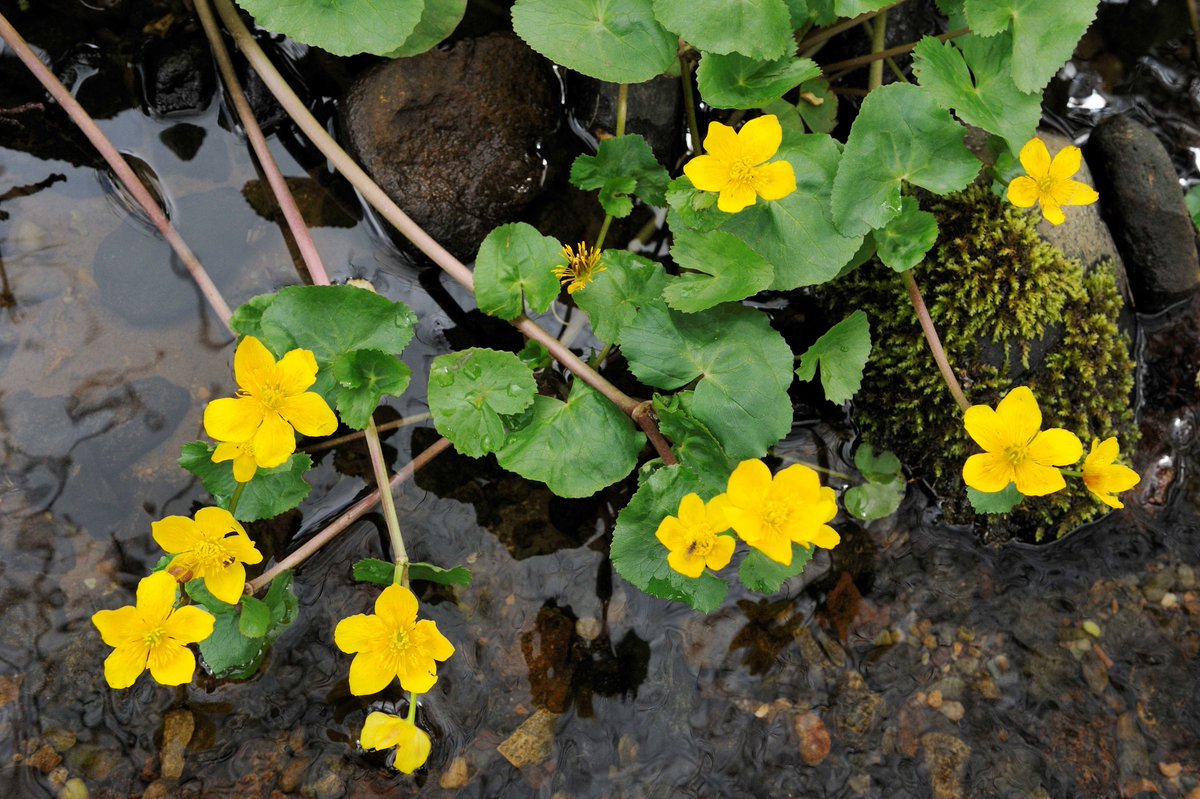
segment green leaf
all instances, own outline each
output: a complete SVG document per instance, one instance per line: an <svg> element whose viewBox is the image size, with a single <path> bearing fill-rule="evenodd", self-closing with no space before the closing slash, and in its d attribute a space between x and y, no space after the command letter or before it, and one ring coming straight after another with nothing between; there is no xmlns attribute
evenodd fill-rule
<svg viewBox="0 0 1200 799"><path fill-rule="evenodd" d="M802 83L798 88L799 100L794 106L809 129L815 133L831 133L836 125L837 121L838 98L825 78L819 77Z"/></svg>
<svg viewBox="0 0 1200 799"><path fill-rule="evenodd" d="M807 6L811 22L817 26L827 26L836 21L839 15L835 7L835 0L807 0Z"/></svg>
<svg viewBox="0 0 1200 799"><path fill-rule="evenodd" d="M778 592L786 580L803 572L813 557L813 551L799 544L793 544L792 564L785 566L772 560L753 548L740 565L738 575L740 580L748 589L766 594L772 594Z"/></svg>
<svg viewBox="0 0 1200 799"><path fill-rule="evenodd" d="M309 494L311 487L304 479L303 474L312 467L311 457L302 453L295 453L282 465L269 469L259 468L251 481L247 483L234 514L238 520L245 522L271 518L298 506ZM182 467L198 477L219 508L227 509L238 483L233 477L232 460L214 464L211 457L216 448L207 443L198 441L183 445L178 463Z"/></svg>
<svg viewBox="0 0 1200 799"><path fill-rule="evenodd" d="M527 223L514 223L501 226L490 232L480 246L474 269L476 303L485 314L511 320L525 313L525 304L538 313L546 312L560 292L560 283L551 270L561 261L562 245L554 238L544 236Z"/></svg>
<svg viewBox="0 0 1200 799"><path fill-rule="evenodd" d="M1015 85L1012 74L1012 50L1010 34L1004 33L990 38L968 35L953 41L942 42L928 35L919 42L913 53L913 70L920 82L942 106L954 109L963 121L1003 137L1013 151L1018 151L1033 135L1041 116L1041 94L1024 93Z"/></svg>
<svg viewBox="0 0 1200 799"><path fill-rule="evenodd" d="M669 179L667 172L659 163L643 137L635 133L601 141L596 156L580 155L575 159L570 172L570 182L584 191L599 190L599 200L606 213L616 218L628 216L633 206L629 195L634 194L648 204L660 206L665 204L665 193Z"/></svg>
<svg viewBox="0 0 1200 799"><path fill-rule="evenodd" d="M679 463L693 470L709 497L724 491L729 477L738 464L726 454L720 442L708 426L695 417L692 407L694 400L694 391L681 391L667 397L657 394L653 396L653 407L659 421L660 432L670 440L672 451Z"/></svg>
<svg viewBox="0 0 1200 799"><path fill-rule="evenodd" d="M843 503L848 512L861 520L870 521L886 517L895 512L904 498L906 490L906 482L901 478L886 482L871 482L849 488L844 495Z"/></svg>
<svg viewBox="0 0 1200 799"><path fill-rule="evenodd" d="M938 230L936 218L930 213L920 210L917 201L910 197L903 197L901 211L882 228L872 231L877 253L881 261L896 272L904 272L920 263L937 240Z"/></svg>
<svg viewBox="0 0 1200 799"><path fill-rule="evenodd" d="M677 514L680 501L687 493L697 493L704 499L711 499L698 476L685 465L671 465L652 472L617 517L610 553L613 566L622 577L642 590L660 597L688 603L706 613L718 606L724 597L725 582L706 572L707 579L691 580L675 573L667 564L667 550L655 537L658 526L666 516Z"/></svg>
<svg viewBox="0 0 1200 799"><path fill-rule="evenodd" d="M530 338L526 342L521 351L517 354L519 359L532 370L542 369L550 366L552 361L548 351L544 345Z"/></svg>
<svg viewBox="0 0 1200 799"><path fill-rule="evenodd" d="M266 338L261 325L262 316L265 311L275 300L275 294L264 294L253 297L234 310L230 319L232 329L243 335L250 335L262 340Z"/></svg>
<svg viewBox="0 0 1200 799"><path fill-rule="evenodd" d="M339 386L336 402L338 412L343 422L350 427L361 430L366 428L374 411L385 394L398 396L406 390L412 374L411 369L396 357L378 350L362 349L348 352L338 357L333 364L333 375Z"/></svg>
<svg viewBox="0 0 1200 799"><path fill-rule="evenodd" d="M738 236L773 265L776 274L771 289L788 290L803 286L820 284L831 280L853 256L862 243L862 232L847 237L834 225L831 207L831 188L841 157L840 146L824 133L796 137L786 142L777 155L792 164L797 180L797 191L779 201L761 202L729 217L721 229Z"/></svg>
<svg viewBox="0 0 1200 799"><path fill-rule="evenodd" d="M446 569L427 563L415 562L409 564L409 581L424 581L447 585L469 586L472 580L471 572L463 566L457 566L450 569ZM358 561L351 567L354 581L366 582L385 587L394 583L394 563L372 558Z"/></svg>
<svg viewBox="0 0 1200 799"><path fill-rule="evenodd" d="M666 199L670 209L668 224L672 231L677 231L681 225L699 231L715 230L728 220L716 208L718 194L714 192L704 192L697 190L686 176L681 176L669 182Z"/></svg>
<svg viewBox="0 0 1200 799"><path fill-rule="evenodd" d="M471 457L479 457L504 445L508 432L503 416L520 413L534 402L536 384L531 369L512 353L478 348L472 348L436 357L430 367L428 403L437 430L454 444L458 451Z"/></svg>
<svg viewBox="0 0 1200 799"><path fill-rule="evenodd" d="M785 0L789 10L792 24L793 30L797 30L807 24L810 14L808 0Z"/></svg>
<svg viewBox="0 0 1200 799"><path fill-rule="evenodd" d="M759 60L736 53L725 55L707 52L701 58L697 71L698 87L703 100L712 107L745 109L756 108L780 98L787 92L804 82L820 76L820 68L810 59L789 55L770 61Z"/></svg>
<svg viewBox="0 0 1200 799"><path fill-rule="evenodd" d="M246 595L241 598L241 611L238 622L238 631L247 638L264 638L271 625L271 610L265 603L252 596Z"/></svg>
<svg viewBox="0 0 1200 799"><path fill-rule="evenodd" d="M619 343L624 330L635 318L640 308L650 303L661 302L662 292L668 281L667 274L660 264L624 250L607 250L601 255L605 271L598 273L586 290L574 294L575 303L588 314L595 334L601 341Z"/></svg>
<svg viewBox="0 0 1200 799"><path fill-rule="evenodd" d="M241 632L239 614L231 612L216 615L213 631L210 637L198 644L204 665L213 676L219 679L244 680L256 673L268 648L264 637L248 637Z"/></svg>
<svg viewBox="0 0 1200 799"><path fill-rule="evenodd" d="M877 454L869 443L864 443L856 450L854 458L856 468L868 481L878 483L888 483L903 477L901 464L897 456L890 451L883 451Z"/></svg>
<svg viewBox="0 0 1200 799"><path fill-rule="evenodd" d="M1199 184L1188 189L1185 195L1185 201L1187 209L1195 224L1200 228L1200 184Z"/></svg>
<svg viewBox="0 0 1200 799"><path fill-rule="evenodd" d="M512 9L513 30L532 48L556 63L599 80L616 83L638 83L649 80L667 70L676 60L678 38L664 30L655 18L651 0L517 0Z"/></svg>
<svg viewBox="0 0 1200 799"><path fill-rule="evenodd" d="M663 292L666 303L674 309L685 312L703 311L725 302L737 301L756 294L771 285L774 275L773 267L739 238L722 231L695 232L685 227L675 230L671 254L678 265L688 270L671 279Z"/></svg>
<svg viewBox="0 0 1200 799"><path fill-rule="evenodd" d="M412 32L400 47L386 54L390 58L411 57L427 51L448 37L455 29L464 16L468 0L424 0L424 7L420 20Z"/></svg>
<svg viewBox="0 0 1200 799"><path fill-rule="evenodd" d="M1020 91L1039 94L1056 72L1071 56L1075 46L1095 17L1099 0L1072 0L1068 2L1045 2L1041 0L967 0L964 7L968 23L973 32L981 36L990 36L1003 32L1012 21L1012 53L1011 66L1014 83Z"/></svg>
<svg viewBox="0 0 1200 799"><path fill-rule="evenodd" d="M901 187L905 180L940 195L963 189L973 180L981 165L963 144L966 129L953 120L930 92L909 84L889 84L868 94L852 127L833 185L832 200L833 221L844 234L851 235L882 227L901 211Z"/></svg>
<svg viewBox="0 0 1200 799"><path fill-rule="evenodd" d="M501 466L526 478L544 482L555 495L572 498L585 497L627 476L636 466L638 454L645 443L645 437L633 424L629 417L608 400L580 380L576 380L565 403L553 397L536 396L532 408L514 427L503 447L496 453Z"/></svg>
<svg viewBox="0 0 1200 799"><path fill-rule="evenodd" d="M835 0L835 6L838 17L854 17L864 13L878 10L895 2L895 0Z"/></svg>
<svg viewBox="0 0 1200 799"><path fill-rule="evenodd" d="M299 603L293 589L293 572L288 570L281 573L273 579L264 598L264 602L271 611L272 627L268 634L269 639L273 640L297 618L299 610Z"/></svg>
<svg viewBox="0 0 1200 799"><path fill-rule="evenodd" d="M387 3L380 3L373 0L305 0L281 3L276 0L237 0L238 4L250 14L260 26L303 43L319 47L335 55L345 56L366 53L385 55L404 45L421 20L425 5L425 0L393 0Z"/></svg>
<svg viewBox="0 0 1200 799"><path fill-rule="evenodd" d="M976 513L983 514L994 514L1007 513L1021 503L1024 497L1016 488L1015 483L1010 483L1003 491L992 493L984 493L970 487L966 489L969 500Z"/></svg>
<svg viewBox="0 0 1200 799"><path fill-rule="evenodd" d="M802 380L811 381L816 374L819 362L821 375L821 381L827 400L839 405L849 400L857 391L861 385L863 370L872 350L868 317L860 309L834 326L816 341L801 357L800 365L796 370L796 375Z"/></svg>
<svg viewBox="0 0 1200 799"><path fill-rule="evenodd" d="M737 304L728 304L698 313L684 315L657 304L644 307L622 335L622 348L632 372L644 383L663 389L676 389L701 377L695 388L691 411L714 433L730 457L740 459L759 457L791 430L792 408L787 390L792 380L792 352L781 336L771 328L765 313Z"/></svg>
<svg viewBox="0 0 1200 799"><path fill-rule="evenodd" d="M394 581L394 564L380 559L371 558L356 561L352 567L352 578L358 582L365 582L385 587L391 585Z"/></svg>
<svg viewBox="0 0 1200 799"><path fill-rule="evenodd" d="M697 49L706 52L724 54L736 52L757 59L777 59L794 47L789 9L783 0L654 0L654 13L666 29L676 33Z"/></svg>

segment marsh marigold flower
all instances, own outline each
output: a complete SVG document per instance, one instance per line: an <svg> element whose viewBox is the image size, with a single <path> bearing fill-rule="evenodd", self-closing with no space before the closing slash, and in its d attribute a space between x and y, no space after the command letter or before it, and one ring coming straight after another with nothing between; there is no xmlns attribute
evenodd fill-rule
<svg viewBox="0 0 1200 799"><path fill-rule="evenodd" d="M689 493L680 502L677 516L666 516L656 530L656 537L669 551L667 558L669 566L677 572L690 578L699 578L706 566L716 572L729 564L735 547L734 537L719 534L729 529L730 525L717 505L705 504L696 493Z"/></svg>
<svg viewBox="0 0 1200 799"><path fill-rule="evenodd" d="M1016 178L1008 185L1007 198L1016 206L1026 208L1039 205L1043 216L1054 225L1062 224L1066 219L1061 207L1070 205L1081 206L1096 202L1099 194L1089 186L1071 178L1081 167L1081 152L1077 146L1065 146L1052 160L1044 142L1038 138L1033 138L1020 150L1019 159L1027 174Z"/></svg>
<svg viewBox="0 0 1200 799"><path fill-rule="evenodd" d="M278 362L257 338L246 335L236 349L234 359L235 378L239 386L239 397L216 399L204 411L204 426L208 435L219 442L249 442L257 468L270 468L281 465L295 450L295 432L308 436L327 436L337 429L337 417L319 394L307 390L315 383L318 368L313 352L301 349L290 350Z"/></svg>
<svg viewBox="0 0 1200 799"><path fill-rule="evenodd" d="M963 467L962 476L966 485L985 493L998 493L1014 482L1019 493L1029 496L1047 495L1065 487L1064 475L1055 467L1074 464L1082 456L1082 444L1074 434L1064 429L1041 430L1042 416L1037 402L1030 388L1023 386L1012 389L994 408L984 405L973 405L965 412L964 423L967 434L986 451L968 458Z"/></svg>
<svg viewBox="0 0 1200 799"><path fill-rule="evenodd" d="M232 460L233 478L240 483L249 482L255 475L258 467L253 448L253 440L238 443L228 442L218 442L212 457L212 462L219 463Z"/></svg>
<svg viewBox="0 0 1200 799"><path fill-rule="evenodd" d="M1123 503L1114 496L1132 488L1141 481L1138 473L1126 466L1115 463L1119 450L1117 438L1111 437L1101 442L1097 439L1093 439L1091 450L1085 459L1082 470L1083 481L1088 489L1102 502L1115 509L1124 508Z"/></svg>
<svg viewBox="0 0 1200 799"><path fill-rule="evenodd" d="M437 681L437 661L444 661L454 654L455 648L438 630L432 620L417 620L418 602L410 590L395 583L385 589L375 601L375 615L357 614L340 621L335 629L335 643L343 652L355 654L349 673L350 690L355 695L365 695L379 692L396 677L404 690L419 693L426 693Z"/></svg>
<svg viewBox="0 0 1200 799"><path fill-rule="evenodd" d="M115 648L104 662L105 679L111 688L118 689L128 688L148 667L153 679L163 685L173 686L191 682L197 660L187 645L205 640L213 633L214 617L203 609L193 606L175 609L177 583L169 573L159 571L144 578L138 584L135 606L125 606L115 610L101 610L92 615L92 621L100 633L104 643Z"/></svg>
<svg viewBox="0 0 1200 799"><path fill-rule="evenodd" d="M736 213L756 203L757 196L767 200L780 200L796 191L796 179L792 165L784 160L767 163L777 152L782 142L782 129L776 115L764 115L748 121L738 132L720 122L712 122L703 143L706 154L695 157L684 166L684 173L698 190L719 192L717 207L723 212Z"/></svg>
<svg viewBox="0 0 1200 799"><path fill-rule="evenodd" d="M170 572L182 574L188 579L202 579L209 592L220 601L233 605L237 603L244 591L246 580L244 564L258 564L264 559L240 523L226 510L214 507L197 510L194 520L181 516L170 516L152 524L152 536L163 550L174 556L169 565Z"/></svg>
<svg viewBox="0 0 1200 799"><path fill-rule="evenodd" d="M770 470L761 460L748 460L740 463L729 478L726 493L713 498L709 504L717 506L737 535L744 541L778 563L790 566L793 555L792 543L831 549L840 542L840 535L828 524L837 514L836 495L831 488L821 486L818 475L809 467L798 464L787 467L772 477Z"/></svg>
<svg viewBox="0 0 1200 799"><path fill-rule="evenodd" d="M431 742L429 736L412 722L399 716L376 711L369 714L365 721L360 740L362 747L368 750L378 750L395 748L394 768L403 773L410 774L425 763L431 751Z"/></svg>
<svg viewBox="0 0 1200 799"><path fill-rule="evenodd" d="M567 289L569 296L584 288L594 279L595 275L607 270L600 262L601 252L600 248L590 248L585 242L580 242L576 251L569 244L563 247L562 252L567 264L555 267L551 271Z"/></svg>

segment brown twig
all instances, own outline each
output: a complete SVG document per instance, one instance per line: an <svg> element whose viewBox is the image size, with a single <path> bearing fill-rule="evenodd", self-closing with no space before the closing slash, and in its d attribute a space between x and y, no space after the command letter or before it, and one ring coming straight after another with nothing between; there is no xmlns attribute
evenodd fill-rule
<svg viewBox="0 0 1200 799"><path fill-rule="evenodd" d="M364 438L366 434L364 430L355 432L334 438L324 440L305 447L304 451L309 453L321 451ZM421 413L377 425L378 432L383 432L408 426L429 420L432 418L430 413Z"/></svg>
<svg viewBox="0 0 1200 799"><path fill-rule="evenodd" d="M797 46L797 51L808 58L809 50L838 34L851 29L899 4L902 0L896 2L875 11L867 12L825 28L819 29L811 33L799 42Z"/></svg>
<svg viewBox="0 0 1200 799"><path fill-rule="evenodd" d="M653 410L651 401L644 401L637 406L631 414L632 418L643 430L663 461L665 465L674 465L678 462L672 452L669 444L660 432Z"/></svg>
<svg viewBox="0 0 1200 799"><path fill-rule="evenodd" d="M852 70L874 62L880 60L910 52L916 47L919 41L915 41L901 45L854 58L821 66L822 70L828 79L832 80ZM965 27L947 33L939 34L936 38L941 41L959 37L970 33L970 29Z"/></svg>
<svg viewBox="0 0 1200 799"><path fill-rule="evenodd" d="M955 400L964 412L971 406L952 370L929 312L910 270L904 272L901 276L915 310L925 338L941 374Z"/></svg>

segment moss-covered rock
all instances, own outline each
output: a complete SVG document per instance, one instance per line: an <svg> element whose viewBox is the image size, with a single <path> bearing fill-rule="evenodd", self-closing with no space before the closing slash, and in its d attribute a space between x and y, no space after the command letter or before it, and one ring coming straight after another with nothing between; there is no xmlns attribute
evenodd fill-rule
<svg viewBox="0 0 1200 799"><path fill-rule="evenodd" d="M955 372L971 402L994 405L1012 386L1028 385L1038 397L1046 427L1063 427L1078 434L1087 452L1093 437L1116 435L1126 449L1136 437L1131 404L1134 370L1127 336L1117 325L1122 303L1112 269L1098 268L1088 275L1080 265L1037 236L1034 218L1002 201L982 186L933 201L927 206L938 218L940 237L934 249L914 273ZM873 260L830 287L834 318L861 307L870 315L874 346L861 391L855 398L856 414L867 442L894 450L911 467L934 483L951 521L964 522L974 517L961 480L961 464L979 449L963 431L962 416L934 364L902 282L893 271ZM1042 498L1028 498L1007 517L978 517L988 537L1056 538L1106 511L1076 479L1069 479L1067 490Z"/></svg>

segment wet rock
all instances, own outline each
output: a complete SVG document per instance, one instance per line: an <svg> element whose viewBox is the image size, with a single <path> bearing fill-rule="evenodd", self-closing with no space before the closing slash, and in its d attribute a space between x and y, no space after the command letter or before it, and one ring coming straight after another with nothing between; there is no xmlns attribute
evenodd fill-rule
<svg viewBox="0 0 1200 799"><path fill-rule="evenodd" d="M292 176L284 179L306 224L311 227L353 228L357 223L359 218L334 197L330 190L313 178ZM277 224L282 223L284 218L269 184L262 180L256 179L247 182L242 189L242 195L259 216Z"/></svg>
<svg viewBox="0 0 1200 799"><path fill-rule="evenodd" d="M642 135L661 163L670 165L682 150L681 110L682 96L680 80L676 77L660 76L649 81L628 85L626 133ZM615 135L617 101L619 86L573 73L568 80L568 101L577 122L595 138Z"/></svg>
<svg viewBox="0 0 1200 799"><path fill-rule="evenodd" d="M531 697L535 704L558 713L566 710L571 698L571 685L574 674L574 663L572 659L572 645L575 635L575 622L559 608L545 607L539 610L532 630L522 633L520 637L521 647L528 668Z"/></svg>
<svg viewBox="0 0 1200 799"><path fill-rule="evenodd" d="M188 710L172 710L165 715L163 722L162 744L160 748L161 768L162 776L167 779L177 779L182 775L184 764L184 753L195 729L194 715Z"/></svg>
<svg viewBox="0 0 1200 799"><path fill-rule="evenodd" d="M801 757L808 766L816 766L825 760L831 750L831 740L828 732L819 715L814 712L808 712L793 718L793 725L797 736L800 740L800 749Z"/></svg>
<svg viewBox="0 0 1200 799"><path fill-rule="evenodd" d="M957 737L940 733L926 733L921 739L926 765L929 771L932 791L935 799L962 799L965 795L965 775L967 763L972 751L970 746Z"/></svg>
<svg viewBox="0 0 1200 799"><path fill-rule="evenodd" d="M144 48L139 65L143 80L144 104L149 113L160 117L197 113L207 108L213 96L214 82L212 58L204 37L199 31L182 33L163 39L151 39Z"/></svg>
<svg viewBox="0 0 1200 799"><path fill-rule="evenodd" d="M949 720L956 723L962 720L965 713L965 707L960 701L946 701L939 706L939 711Z"/></svg>
<svg viewBox="0 0 1200 799"><path fill-rule="evenodd" d="M849 672L843 680L837 692L837 698L831 720L836 732L851 748L864 748L868 746L882 718L885 708L884 700L880 695L868 689L860 675L855 672Z"/></svg>
<svg viewBox="0 0 1200 799"><path fill-rule="evenodd" d="M24 674L15 674L11 675L0 675L0 709L6 707L15 701L18 697L20 692L20 688L24 678Z"/></svg>
<svg viewBox="0 0 1200 799"><path fill-rule="evenodd" d="M465 757L458 755L448 766L439 779L439 786L444 789L451 790L460 789L467 784L469 777L469 770L468 763Z"/></svg>
<svg viewBox="0 0 1200 799"><path fill-rule="evenodd" d="M1141 312L1156 312L1190 295L1200 284L1200 257L1197 253L1195 227L1187 211L1174 167L1165 149L1149 129L1126 116L1116 116L1106 120L1096 127L1086 147L1087 153L1096 175L1103 213L1124 260L1136 308Z"/></svg>
<svg viewBox="0 0 1200 799"><path fill-rule="evenodd" d="M1117 723L1117 764L1120 780L1122 796L1134 796L1142 790L1141 785L1151 768L1147 742L1138 729L1138 723L1135 713L1126 712L1119 717Z"/></svg>
<svg viewBox="0 0 1200 799"><path fill-rule="evenodd" d="M351 88L341 108L341 122L348 148L391 198L438 242L462 259L472 259L484 237L497 225L515 220L540 191L547 167L538 148L559 123L558 88L548 64L514 36L490 35L480 39L459 41L449 51L433 50L416 57L387 62L361 76Z"/></svg>
<svg viewBox="0 0 1200 799"><path fill-rule="evenodd" d="M551 754L553 741L558 714L539 709L517 728L510 737L497 746L497 751L515 768L519 769L538 764L546 760Z"/></svg>
<svg viewBox="0 0 1200 799"><path fill-rule="evenodd" d="M313 796L317 799L337 799L345 794L345 782L339 775L331 771L326 771L317 781L302 789L302 793Z"/></svg>
<svg viewBox="0 0 1200 799"><path fill-rule="evenodd" d="M55 751L53 747L48 744L43 744L37 748L26 758L25 763L30 767L39 770L44 774L48 774L59 766L63 762L63 757Z"/></svg>
<svg viewBox="0 0 1200 799"><path fill-rule="evenodd" d="M58 794L58 799L88 799L89 793L87 786L81 779L76 777L68 780Z"/></svg>
<svg viewBox="0 0 1200 799"><path fill-rule="evenodd" d="M309 767L313 761L312 756L298 756L291 760L281 773L279 781L279 788L286 793L291 793L297 790L303 782Z"/></svg>

